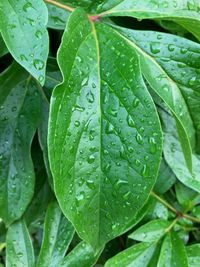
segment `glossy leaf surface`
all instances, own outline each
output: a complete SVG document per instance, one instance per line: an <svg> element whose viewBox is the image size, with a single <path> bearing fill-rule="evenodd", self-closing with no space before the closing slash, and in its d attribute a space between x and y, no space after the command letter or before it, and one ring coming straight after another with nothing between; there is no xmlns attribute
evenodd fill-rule
<svg viewBox="0 0 200 267"><path fill-rule="evenodd" d="M21 217L32 197L34 192L34 184L35 176L30 153L30 146L40 118L40 106L41 104L36 82L24 72L22 68L15 64L14 64L0 75L0 108L0 173L1 182L0 191L0 215L7 225L8 224Z"/></svg>
<svg viewBox="0 0 200 267"><path fill-rule="evenodd" d="M200 244L196 244L188 246L186 248L188 260L188 266L191 267L197 267L199 266L200 258Z"/></svg>
<svg viewBox="0 0 200 267"><path fill-rule="evenodd" d="M66 256L62 262L61 261L60 267L80 267L78 266L85 267L93 267L97 260L101 251L97 253L93 250L91 246L84 242L81 242Z"/></svg>
<svg viewBox="0 0 200 267"><path fill-rule="evenodd" d="M107 241L125 231L138 211L144 204L155 181L159 164L162 141L158 118L151 98L142 79L137 55L125 40L109 26L99 24L93 25L81 10L77 10L71 15L58 55L58 60L64 79L63 83L55 88L51 101L49 132L49 149L51 169L53 173L55 189L58 200L64 213L74 225L80 236L96 248L100 248ZM87 229L91 229L88 233Z"/></svg>
<svg viewBox="0 0 200 267"><path fill-rule="evenodd" d="M140 266L146 267L150 264L149 263L151 260L156 249L156 244L154 243L141 243L136 245L135 245L118 254L106 262L105 267L120 267L124 266L129 267L142 267Z"/></svg>
<svg viewBox="0 0 200 267"><path fill-rule="evenodd" d="M186 252L183 241L180 239L176 233L172 232L166 236L163 242L157 267L163 267L167 266L174 267L188 267L188 264Z"/></svg>
<svg viewBox="0 0 200 267"><path fill-rule="evenodd" d="M42 0L32 0L28 1L24 0L17 1L1 0L0 5L0 30L7 47L14 58L20 64L33 76L42 84L44 84L45 78L45 71L46 63L48 52L48 34L46 29L47 19L47 10L45 5Z"/></svg>
<svg viewBox="0 0 200 267"><path fill-rule="evenodd" d="M160 0L156 1L148 0L141 1L123 0L105 0L100 2L100 4L94 4L94 12L96 11L102 15L100 16L131 16L140 20L145 19L161 19L170 20L174 21L179 24L185 28L193 34L200 40L200 20L199 13L200 9L198 0L188 0L184 1L180 0L171 1Z"/></svg>
<svg viewBox="0 0 200 267"><path fill-rule="evenodd" d="M6 260L6 266L9 267L17 266L18 267L33 267L35 266L34 259L34 253L32 245L30 236L24 220L20 220L11 225L8 230L6 238L7 247L6 248L7 255Z"/></svg>
<svg viewBox="0 0 200 267"><path fill-rule="evenodd" d="M165 136L164 149L164 155L167 162L175 174L178 179L184 184L190 188L200 193L200 156L196 154L192 154L193 166L193 171L191 174L188 170L185 164L184 163L184 159L179 142L178 141L174 136L170 134L166 134Z"/></svg>
<svg viewBox="0 0 200 267"><path fill-rule="evenodd" d="M64 257L74 234L74 229L70 222L64 217L57 203L53 202L49 204L46 215L45 222L43 240L41 249L39 257L37 263L37 267L51 267L58 266Z"/></svg>
<svg viewBox="0 0 200 267"><path fill-rule="evenodd" d="M163 220L153 220L148 223L142 226L129 235L129 238L139 241L148 242L153 242L158 240L165 234L171 223L167 221Z"/></svg>
<svg viewBox="0 0 200 267"><path fill-rule="evenodd" d="M200 99L196 91L198 88L198 81L200 65L193 58L199 58L200 45L180 37L175 37L171 35L163 33L142 31L136 31L118 28L119 32L123 34L127 38L131 40L133 48L136 49L140 56L142 72L153 90L160 96L175 117L180 140L182 148L188 168L192 171L192 148L194 148L195 142L195 132L194 125L198 132L199 118L197 115L197 108L196 104Z"/></svg>

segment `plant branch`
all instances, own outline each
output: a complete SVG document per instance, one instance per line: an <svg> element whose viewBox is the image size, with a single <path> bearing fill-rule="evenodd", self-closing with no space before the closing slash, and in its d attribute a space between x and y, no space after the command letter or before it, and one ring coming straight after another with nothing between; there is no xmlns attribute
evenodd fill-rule
<svg viewBox="0 0 200 267"><path fill-rule="evenodd" d="M177 210L165 200L155 193L156 192L151 191L151 195L155 198L161 203L164 205L176 214L178 218L179 218L183 217L196 223L199 223L200 225L200 220L197 218L181 212Z"/></svg>
<svg viewBox="0 0 200 267"><path fill-rule="evenodd" d="M61 8L71 12L75 11L74 10L74 8L69 6L65 4L63 4L53 0L43 0L46 2Z"/></svg>
<svg viewBox="0 0 200 267"><path fill-rule="evenodd" d="M52 0L44 0L44 1L53 5L61 8L67 11L72 12L76 9L72 7L65 4L63 4L59 2ZM88 15L89 19L92 21L99 21L100 17L99 15Z"/></svg>

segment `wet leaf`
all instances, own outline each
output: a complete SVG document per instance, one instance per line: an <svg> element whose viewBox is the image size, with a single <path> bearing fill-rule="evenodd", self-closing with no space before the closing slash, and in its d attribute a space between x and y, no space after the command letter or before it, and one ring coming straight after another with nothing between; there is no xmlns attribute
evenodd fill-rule
<svg viewBox="0 0 200 267"><path fill-rule="evenodd" d="M20 64L33 76L43 85L45 81L45 73L46 63L48 52L48 34L46 28L47 21L48 15L46 7L42 0L28 0L30 1L23 0L17 1L14 5L8 0L1 0L0 5L0 30L7 47L12 55L16 61Z"/></svg>
<svg viewBox="0 0 200 267"><path fill-rule="evenodd" d="M70 222L64 217L57 203L53 202L49 204L47 211L45 220L43 240L41 249L37 263L37 267L43 267L50 266L48 267L60 266L60 264L65 255L74 234L74 229Z"/></svg>
<svg viewBox="0 0 200 267"><path fill-rule="evenodd" d="M34 253L30 236L24 220L20 220L11 225L8 229L7 235L6 238L6 251L7 255L6 260L6 266L9 267L17 266L22 267L33 267L35 266L34 259Z"/></svg>
<svg viewBox="0 0 200 267"><path fill-rule="evenodd" d="M124 35L127 39L131 41L130 45L137 51L140 57L142 72L153 90L160 96L172 113L176 120L176 124L182 148L188 168L192 172L192 150L195 145L195 130L198 131L199 117L197 119L198 106L196 107L195 103L199 102L200 98L195 92L198 88L198 79L200 66L197 59L197 61L192 58L199 58L200 45L181 37L174 38L174 36L169 34L148 31L134 31L121 28L117 28L120 33Z"/></svg>
<svg viewBox="0 0 200 267"><path fill-rule="evenodd" d="M63 83L55 88L51 100L49 131L49 151L51 168L54 178L55 191L60 205L64 213L74 225L80 237L97 249L102 247L107 241L126 231L139 209L144 205L155 182L161 154L162 139L159 122L154 105L141 76L138 58L135 51L130 47L129 43L110 27L102 24L94 24L90 22L84 12L78 9L70 17L67 28L64 34L58 57L58 62L64 78Z"/></svg>
<svg viewBox="0 0 200 267"><path fill-rule="evenodd" d="M183 242L178 236L175 232L172 232L167 235L164 240L162 246L159 259L158 262L157 267L163 267L167 266L174 267L188 267L188 263L187 259L186 250Z"/></svg>
<svg viewBox="0 0 200 267"><path fill-rule="evenodd" d="M148 242L153 242L159 240L167 231L171 223L169 221L163 220L153 220L147 223L148 224L143 225L137 229L131 234L130 233L129 238L139 241Z"/></svg>
<svg viewBox="0 0 200 267"><path fill-rule="evenodd" d="M34 192L34 185L35 177L33 165L30 154L31 143L40 119L40 108L41 102L36 83L22 68L15 64L14 64L0 75L0 127L0 176L1 180L0 193L0 217L8 224L21 217L31 200Z"/></svg>
<svg viewBox="0 0 200 267"><path fill-rule="evenodd" d="M145 267L149 266L149 264L156 250L156 243L141 243L136 245L135 245L118 254L106 262L105 267L120 267L124 266L131 267L141 267L141 266Z"/></svg>
<svg viewBox="0 0 200 267"><path fill-rule="evenodd" d="M200 40L200 18L199 13L200 9L198 0L188 0L184 1L180 0L169 1L163 0L156 1L152 0L134 1L128 0L109 0L107 1L102 1L95 3L94 2L93 11L96 12L102 16L127 16L136 18L140 20L145 19L163 19L167 20L174 21L189 31Z"/></svg>

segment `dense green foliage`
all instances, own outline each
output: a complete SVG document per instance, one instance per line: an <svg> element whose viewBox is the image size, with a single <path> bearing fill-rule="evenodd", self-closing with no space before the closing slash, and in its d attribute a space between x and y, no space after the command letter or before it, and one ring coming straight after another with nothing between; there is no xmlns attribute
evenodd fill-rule
<svg viewBox="0 0 200 267"><path fill-rule="evenodd" d="M0 0L0 267L90 267L94 266L117 267L200 267L200 68L200 0L145 0L141 1L123 0L17 0Z"/></svg>

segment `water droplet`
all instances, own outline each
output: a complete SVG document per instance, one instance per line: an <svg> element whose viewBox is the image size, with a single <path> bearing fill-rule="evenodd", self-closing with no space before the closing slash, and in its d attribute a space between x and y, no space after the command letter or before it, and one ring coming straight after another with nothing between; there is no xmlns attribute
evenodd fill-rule
<svg viewBox="0 0 200 267"><path fill-rule="evenodd" d="M35 34L36 38L41 39L43 34L42 35L42 31L38 30L35 32Z"/></svg>
<svg viewBox="0 0 200 267"><path fill-rule="evenodd" d="M187 53L188 49L183 47L183 48L180 49L181 53L183 54Z"/></svg>
<svg viewBox="0 0 200 267"><path fill-rule="evenodd" d="M33 62L34 67L38 70L42 70L43 69L45 64L44 65L44 61L37 59L36 58Z"/></svg>
<svg viewBox="0 0 200 267"><path fill-rule="evenodd" d="M30 10L32 8L32 4L29 2L27 2L23 7L23 11L27 12L29 8Z"/></svg>
<svg viewBox="0 0 200 267"><path fill-rule="evenodd" d="M154 137L150 137L149 140L150 148L150 152L153 154L155 154L157 150L157 146L156 141Z"/></svg>
<svg viewBox="0 0 200 267"><path fill-rule="evenodd" d="M160 44L158 43L151 43L150 45L150 49L153 54L158 54L160 51Z"/></svg>
<svg viewBox="0 0 200 267"><path fill-rule="evenodd" d="M45 79L43 75L40 75L38 79L39 82L42 83L43 83L44 79Z"/></svg>
<svg viewBox="0 0 200 267"><path fill-rule="evenodd" d="M87 160L88 163L91 164L95 161L95 156L94 155L90 155Z"/></svg>
<svg viewBox="0 0 200 267"><path fill-rule="evenodd" d="M168 50L171 52L175 50L175 46L173 44L169 44L168 46Z"/></svg>
<svg viewBox="0 0 200 267"><path fill-rule="evenodd" d="M135 123L131 116L129 114L127 117L127 122L130 127L135 127Z"/></svg>
<svg viewBox="0 0 200 267"><path fill-rule="evenodd" d="M133 100L133 106L134 108L138 106L140 101L138 100L140 99L136 98Z"/></svg>
<svg viewBox="0 0 200 267"><path fill-rule="evenodd" d="M78 127L80 126L80 122L79 121L75 121L74 124L77 128Z"/></svg>
<svg viewBox="0 0 200 267"><path fill-rule="evenodd" d="M189 81L189 85L192 86L194 85L196 81L196 77L192 77Z"/></svg>
<svg viewBox="0 0 200 267"><path fill-rule="evenodd" d="M88 81L89 77L85 77L82 81L81 86L84 86L88 84Z"/></svg>
<svg viewBox="0 0 200 267"><path fill-rule="evenodd" d="M90 180L88 180L87 179L86 184L90 189L94 190L95 188L95 186L94 181Z"/></svg>
<svg viewBox="0 0 200 267"><path fill-rule="evenodd" d="M89 103L93 103L94 101L94 94L90 91L89 91L86 96L87 99Z"/></svg>
<svg viewBox="0 0 200 267"><path fill-rule="evenodd" d="M20 57L21 61L28 61L27 57L23 54L21 54Z"/></svg>
<svg viewBox="0 0 200 267"><path fill-rule="evenodd" d="M107 122L106 126L105 131L107 134L114 134L115 132L114 126L108 122Z"/></svg>
<svg viewBox="0 0 200 267"><path fill-rule="evenodd" d="M138 144L143 144L143 139L141 135L139 134L141 133L137 133L136 136L136 140Z"/></svg>

